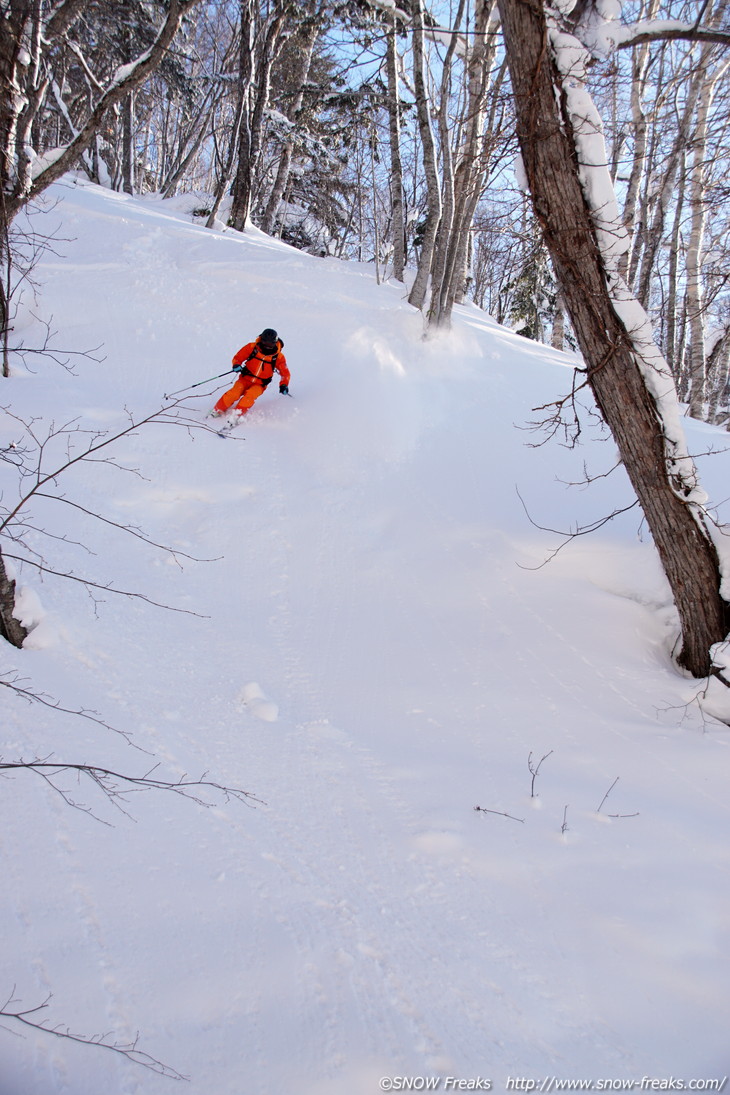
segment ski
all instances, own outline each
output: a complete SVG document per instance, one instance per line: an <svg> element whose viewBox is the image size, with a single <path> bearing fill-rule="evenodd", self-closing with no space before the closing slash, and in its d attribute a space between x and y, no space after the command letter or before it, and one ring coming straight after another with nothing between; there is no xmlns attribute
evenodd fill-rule
<svg viewBox="0 0 730 1095"><path fill-rule="evenodd" d="M211 424L210 428L220 437L225 438L231 435L234 430L241 424L242 415L235 415L235 418L228 415L221 415L210 413L205 417L209 421L212 419L223 422L218 426Z"/></svg>
<svg viewBox="0 0 730 1095"><path fill-rule="evenodd" d="M225 423L220 429L216 431L219 437L226 438L231 436L241 423L239 419Z"/></svg>

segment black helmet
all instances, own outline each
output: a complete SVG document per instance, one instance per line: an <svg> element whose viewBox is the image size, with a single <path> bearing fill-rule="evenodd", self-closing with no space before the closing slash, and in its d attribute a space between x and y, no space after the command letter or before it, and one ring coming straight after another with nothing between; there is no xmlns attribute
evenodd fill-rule
<svg viewBox="0 0 730 1095"><path fill-rule="evenodd" d="M277 332L272 329L264 329L260 335L258 340L262 346L276 347L278 338Z"/></svg>

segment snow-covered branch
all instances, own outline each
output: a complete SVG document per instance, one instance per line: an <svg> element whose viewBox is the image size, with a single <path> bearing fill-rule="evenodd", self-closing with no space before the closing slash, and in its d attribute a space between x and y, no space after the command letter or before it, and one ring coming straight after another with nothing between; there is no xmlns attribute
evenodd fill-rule
<svg viewBox="0 0 730 1095"><path fill-rule="evenodd" d="M614 22L606 32L606 39L612 41L615 49L629 48L639 44L660 41L675 41L680 40L704 43L713 43L730 47L730 31L715 28L699 27L695 25L672 20L645 20L623 26Z"/></svg>
<svg viewBox="0 0 730 1095"><path fill-rule="evenodd" d="M88 149L108 110L117 104L133 89L141 84L156 67L170 46L184 17L201 0L170 0L169 7L163 24L153 44L133 61L117 69L110 83L68 145L58 149L23 187L20 192L7 198L7 212L10 219L26 204L36 197L71 168L81 155Z"/></svg>

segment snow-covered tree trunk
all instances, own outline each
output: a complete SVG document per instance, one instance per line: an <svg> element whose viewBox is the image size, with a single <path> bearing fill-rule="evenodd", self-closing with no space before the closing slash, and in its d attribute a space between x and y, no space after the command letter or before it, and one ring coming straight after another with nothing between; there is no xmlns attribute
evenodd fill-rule
<svg viewBox="0 0 730 1095"><path fill-rule="evenodd" d="M428 313L429 326L440 326L442 322L441 309L441 291L444 281L449 246L454 228L455 204L455 183L450 118L452 86L452 68L459 35L452 33L443 59L438 108L438 127L441 158L441 214L435 242L431 268L431 280L432 290ZM454 31L460 31L466 0L460 0L453 21Z"/></svg>
<svg viewBox="0 0 730 1095"><path fill-rule="evenodd" d="M720 421L727 421L727 412L719 412L720 403L726 404L728 391L730 355L730 323L718 334L715 342L707 356L707 371L710 387L706 420L711 423L716 423Z"/></svg>
<svg viewBox="0 0 730 1095"><path fill-rule="evenodd" d="M416 0L414 7L413 26L414 83L419 132L421 140L427 196L427 214L417 272L409 297L409 303L419 309L423 308L427 293L437 232L441 216L441 194L435 141L430 116L430 99L427 86L424 41L423 0Z"/></svg>
<svg viewBox="0 0 730 1095"><path fill-rule="evenodd" d="M586 379L617 444L621 459L642 507L673 594L683 632L679 664L700 678L710 671L712 645L725 640L728 607L720 592L721 576L717 551L704 522L704 497L685 446L671 374L654 346L646 317L618 274L618 258L628 243L609 176L600 119L583 85L587 57L578 40L558 24L558 16L540 0L498 0L516 107L518 136L528 187L586 366Z"/></svg>
<svg viewBox="0 0 730 1095"><path fill-rule="evenodd" d="M689 411L692 416L701 419L705 417L704 411L706 396L707 368L705 346L705 307L702 270L703 258L703 246L707 201L706 189L707 167L706 163L708 118L716 85L727 69L727 64L723 64L704 80L698 98L698 107L692 142L692 160L690 172L690 228L686 261L686 300L690 339L690 392Z"/></svg>
<svg viewBox="0 0 730 1095"><path fill-rule="evenodd" d="M0 173L3 184L3 193L7 192L8 182L14 177L16 137L19 116L23 103L23 76L27 55L25 43L26 31L31 11L31 0L12 0L4 5L0 23Z"/></svg>
<svg viewBox="0 0 730 1095"><path fill-rule="evenodd" d="M136 174L134 132L134 92L129 92L122 104L122 160L121 164L122 182L122 188L125 193L135 194L135 178Z"/></svg>
<svg viewBox="0 0 730 1095"><path fill-rule="evenodd" d="M489 97L491 103L485 127L479 138L478 155L465 157L457 174L457 232L451 260L448 269L448 281L444 289L444 316L449 321L454 304L464 302L473 245L473 226L478 204L490 170L490 161L500 143L501 95L502 86L507 74L507 63L503 60L490 85L488 81L489 72L496 49L498 22L491 14L496 5L492 0L488 0L484 11L489 13L489 21L484 24L484 34L489 48L482 54L484 82L481 93L484 97L484 106ZM479 117L476 109L473 117Z"/></svg>
<svg viewBox="0 0 730 1095"><path fill-rule="evenodd" d="M254 47L254 21L252 0L239 0L239 54L237 96L237 114L231 137L229 152L231 171L235 170L235 180L233 186L233 201L229 222L240 231L244 230L249 210L252 180L252 138L250 113L255 64Z"/></svg>
<svg viewBox="0 0 730 1095"><path fill-rule="evenodd" d="M624 223L629 233L633 235L635 224L640 185L645 167L648 124L646 113L643 106L643 99L646 83L650 52L648 43L644 43L635 49L632 66L632 78L630 98L634 145L631 170L627 187L623 215ZM625 281L629 281L629 250L620 257L619 272ZM654 18L659 4L659 0L650 0L646 14L649 19Z"/></svg>
<svg viewBox="0 0 730 1095"><path fill-rule="evenodd" d="M200 106L194 129L192 126L181 136L178 149L158 186L166 199L174 195L186 172L197 156L204 141L210 134L211 124L215 109L220 99L220 92L209 92Z"/></svg>
<svg viewBox="0 0 730 1095"><path fill-rule="evenodd" d="M240 32L239 76L236 86L235 112L228 141L228 145L218 179L212 207L206 222L206 227L211 229L215 226L223 199L228 191L235 165L242 131L247 124L247 107L250 90L250 80L252 69L252 28L250 20L245 17L245 9L242 9ZM248 140L248 134L244 139Z"/></svg>
<svg viewBox="0 0 730 1095"><path fill-rule="evenodd" d="M485 117L492 65L496 51L496 24L491 24L495 0L479 0L475 12L474 41L466 58L464 104L462 115L463 135L456 159L453 188L453 213L449 221L444 218L440 234L443 238L443 261L435 271L429 322L437 326L447 326L450 322L453 305L462 294L470 235L475 212L488 166L488 156L492 146L491 124L485 129ZM492 89L492 103L496 106L501 79L499 73Z"/></svg>
<svg viewBox="0 0 730 1095"><path fill-rule="evenodd" d="M678 128L672 149L661 169L662 181L655 207L651 225L645 233L636 293L639 300L644 307L648 307L650 295L650 286L663 236L667 214L674 195L677 177L687 149L691 146L696 115L701 105L701 95L707 81L709 68L718 47L709 41L700 47L698 58L692 71L687 85L686 96L678 123ZM713 22L717 22L728 8L728 0L721 0L713 15Z"/></svg>
<svg viewBox="0 0 730 1095"><path fill-rule="evenodd" d="M256 186L256 172L258 168L262 141L265 112L269 102L271 71L280 43L280 37L285 15L284 7L276 5L263 30L261 45L255 56L255 75L253 71L253 56L245 56L251 48L244 43L250 39L251 13L250 0L243 0L240 79L242 84L243 117L239 135L238 156L233 188L233 198L230 217L231 227L244 232L250 211Z"/></svg>
<svg viewBox="0 0 730 1095"><path fill-rule="evenodd" d="M293 122L291 133L284 142L273 187L269 197L261 224L262 230L269 234L273 232L278 212L288 184L295 142L295 131L304 101L305 90L311 68L315 44L320 31L324 4L320 3L315 11L308 18L297 36L298 47L296 57L297 69L293 77L293 84L298 88L291 106L285 115Z"/></svg>
<svg viewBox="0 0 730 1095"><path fill-rule="evenodd" d="M551 335L551 346L555 349L562 351L565 343L565 313L562 298L558 293L553 321Z"/></svg>
<svg viewBox="0 0 730 1095"><path fill-rule="evenodd" d="M27 629L15 618L15 581L8 576L2 555L0 552L0 635L13 646L20 648L28 633Z"/></svg>
<svg viewBox="0 0 730 1095"><path fill-rule="evenodd" d="M664 317L664 348L667 361L677 383L681 372L679 365L682 359L681 348L678 342L677 305L679 293L679 265L682 221L684 213L684 164L680 170L680 181L674 215L674 221L669 246L667 280L667 299Z"/></svg>
<svg viewBox="0 0 730 1095"><path fill-rule="evenodd" d="M386 63L388 90L387 104L388 108L390 163L390 186L392 225L393 257L393 277L400 282L404 281L406 259L405 238L405 210L402 161L401 154L401 128L397 41L397 13L393 11L386 14L389 21L387 34Z"/></svg>

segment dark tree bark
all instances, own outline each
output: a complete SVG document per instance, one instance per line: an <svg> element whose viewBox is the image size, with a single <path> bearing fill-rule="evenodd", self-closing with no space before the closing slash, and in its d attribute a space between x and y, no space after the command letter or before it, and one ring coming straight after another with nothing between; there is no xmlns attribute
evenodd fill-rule
<svg viewBox="0 0 730 1095"><path fill-rule="evenodd" d="M489 128L485 131L485 116L492 64L496 48L496 36L488 33L495 0L479 0L475 5L475 35L465 65L465 108L461 143L453 158L455 166L450 183L451 192L447 201L445 172L444 214L440 225L436 251L437 257L433 267L432 290L428 316L429 326L449 326L454 304L463 292L468 243L476 209L488 167L489 150L492 144ZM501 81L498 75L493 92L493 110L498 100L497 89ZM441 143L445 147L450 138L444 127Z"/></svg>
<svg viewBox="0 0 730 1095"><path fill-rule="evenodd" d="M397 13L393 10L388 15L386 66L388 89L388 102L390 165L390 184L392 219L393 259L393 277L403 283L406 263L405 228L405 216L403 174L401 155L401 136L399 82L397 67Z"/></svg>
<svg viewBox="0 0 730 1095"><path fill-rule="evenodd" d="M297 29L295 41L296 47L292 85L298 89L290 106L284 113L293 122L292 132L283 145L275 179L260 226L266 234L273 234L280 206L289 185L291 167L295 146L295 132L299 127L305 100L305 93L310 74L316 41L321 31L324 8L324 3L320 0L309 14L305 15Z"/></svg>
<svg viewBox="0 0 730 1095"><path fill-rule="evenodd" d="M121 107L122 115L122 187L124 192L131 195L135 193L135 159L134 136L134 93L130 92L123 102Z"/></svg>
<svg viewBox="0 0 730 1095"><path fill-rule="evenodd" d="M422 0L415 0L413 16L413 49L414 83L418 124L422 147L427 195L427 212L417 272L408 299L410 304L421 310L426 298L437 234L442 212L442 207L435 140L431 125L424 53L424 16Z"/></svg>
<svg viewBox="0 0 730 1095"><path fill-rule="evenodd" d="M280 45L280 38L286 12L282 5L276 8L264 30L259 55L255 57L253 46L253 25L251 8L249 0L244 1L241 11L241 50L239 70L243 106L243 112L240 127L236 172L233 184L233 196L230 218L231 227L244 232L251 207L256 181L255 177L259 162L265 113L269 101L271 70Z"/></svg>
<svg viewBox="0 0 730 1095"><path fill-rule="evenodd" d="M27 629L15 618L15 581L9 578L2 555L0 553L0 635L15 647L20 648L28 633Z"/></svg>
<svg viewBox="0 0 730 1095"><path fill-rule="evenodd" d="M608 290L606 266L596 238L595 224L581 187L572 120L566 107L561 78L551 52L543 0L498 0L515 100L519 143L534 207L587 369L587 381L617 444L622 461L642 507L672 591L680 619L683 640L678 662L698 678L710 672L710 647L726 638L729 608L720 595L720 577L717 553L704 524L702 508L690 500L685 483L670 479L666 443L659 408L647 386L632 338L617 314Z"/></svg>

